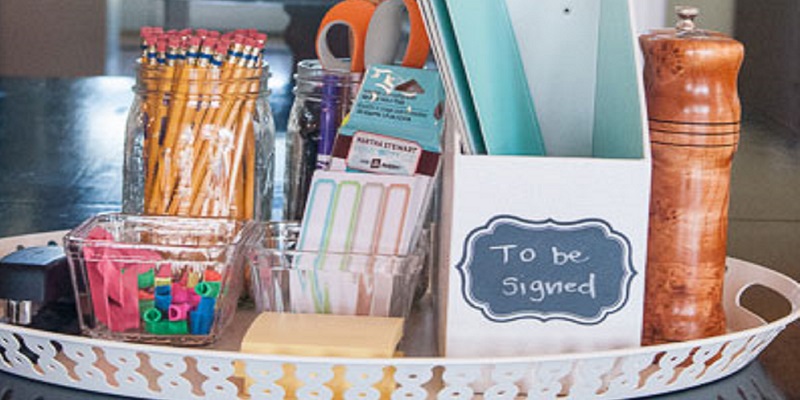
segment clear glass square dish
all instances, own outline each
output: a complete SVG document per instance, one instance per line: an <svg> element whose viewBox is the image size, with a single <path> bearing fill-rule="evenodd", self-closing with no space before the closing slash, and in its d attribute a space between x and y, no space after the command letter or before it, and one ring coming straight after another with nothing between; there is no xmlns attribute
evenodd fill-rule
<svg viewBox="0 0 800 400"><path fill-rule="evenodd" d="M429 248L427 240L420 239L408 255L364 254L349 252L313 251L298 251L299 226L293 223L272 222L255 225L242 249L242 257L250 270L257 312L319 313L345 315L362 315L388 317L408 317ZM428 237L422 233L421 238Z"/></svg>
<svg viewBox="0 0 800 400"><path fill-rule="evenodd" d="M212 218L194 218L101 214L86 221L65 236L64 243L70 266L82 332L91 337L135 342L191 346L210 344L233 318L242 286L242 261L236 248L245 235L245 224L240 221Z"/></svg>

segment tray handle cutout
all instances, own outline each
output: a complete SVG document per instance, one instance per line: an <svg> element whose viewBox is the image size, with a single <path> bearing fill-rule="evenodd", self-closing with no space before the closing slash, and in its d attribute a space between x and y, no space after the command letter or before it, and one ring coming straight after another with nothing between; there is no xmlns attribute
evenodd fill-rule
<svg viewBox="0 0 800 400"><path fill-rule="evenodd" d="M735 331L754 328L766 324L763 318L743 306L742 302L743 294L750 288L756 286L762 286L770 289L788 301L790 306L790 313L777 320L783 325L787 325L800 317L800 285L792 279L771 269L733 258L728 258L723 298L729 329Z"/></svg>

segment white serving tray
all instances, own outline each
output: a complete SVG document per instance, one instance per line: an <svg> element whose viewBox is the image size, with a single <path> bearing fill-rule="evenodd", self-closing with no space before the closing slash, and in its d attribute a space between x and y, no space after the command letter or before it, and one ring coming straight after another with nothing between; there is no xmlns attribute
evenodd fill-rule
<svg viewBox="0 0 800 400"><path fill-rule="evenodd" d="M304 384L294 394L301 399L384 399L467 399L479 396L489 399L561 399L618 399L645 396L689 388L716 380L737 372L750 362L790 323L800 317L800 285L784 275L751 263L729 258L724 292L730 332L722 336L681 343L603 352L508 358L463 359L439 358L350 359L342 358L313 358L243 354L233 351L152 346L98 340L44 332L0 323L0 371L52 384L110 394L156 399L226 399L230 398L281 399L287 394L283 386L276 384L291 369ZM791 313L769 324L739 304L744 289L756 284L771 288L791 303ZM48 241L60 242L64 231L0 239L0 256L9 253L19 246L45 245ZM349 387L337 393L324 384L334 377L334 369L346 377ZM381 392L374 385L389 375L395 382L394 390ZM436 336L431 331L411 335L410 342L430 340ZM408 343L411 348L426 345Z"/></svg>

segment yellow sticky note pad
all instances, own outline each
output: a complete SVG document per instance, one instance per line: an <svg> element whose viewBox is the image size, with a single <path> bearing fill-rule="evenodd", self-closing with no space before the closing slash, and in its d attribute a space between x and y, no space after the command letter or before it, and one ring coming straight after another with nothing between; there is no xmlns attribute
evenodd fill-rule
<svg viewBox="0 0 800 400"><path fill-rule="evenodd" d="M241 352L263 354L277 354L322 357L380 358L392 357L402 336L403 318L391 318L318 314L264 313L257 317L246 334L241 347Z"/></svg>
<svg viewBox="0 0 800 400"><path fill-rule="evenodd" d="M316 314L265 313L258 316L247 332L241 346L241 353L292 355L318 357L375 358L390 358L397 354L396 348L402 336L403 326L403 318L391 318L356 316L343 316ZM287 364L283 366L284 376L276 382L285 389L287 398L293 398L304 377L296 376L294 365ZM334 379L325 384L334 392L336 399L343 398L344 393L351 385L345 380L346 366L334 366ZM386 395L390 394L395 386L393 376L394 368L384 368L384 378L373 386ZM244 375L242 365L237 365L237 375ZM248 388L252 383L251 379L245 379Z"/></svg>

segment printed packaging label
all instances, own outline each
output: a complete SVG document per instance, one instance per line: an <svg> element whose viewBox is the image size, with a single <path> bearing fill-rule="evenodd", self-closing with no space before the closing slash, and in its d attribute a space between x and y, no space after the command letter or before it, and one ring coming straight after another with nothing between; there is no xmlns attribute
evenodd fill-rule
<svg viewBox="0 0 800 400"><path fill-rule="evenodd" d="M415 174L423 150L417 143L382 135L360 131L355 133L347 159L347 167L353 169L367 172L409 176Z"/></svg>

